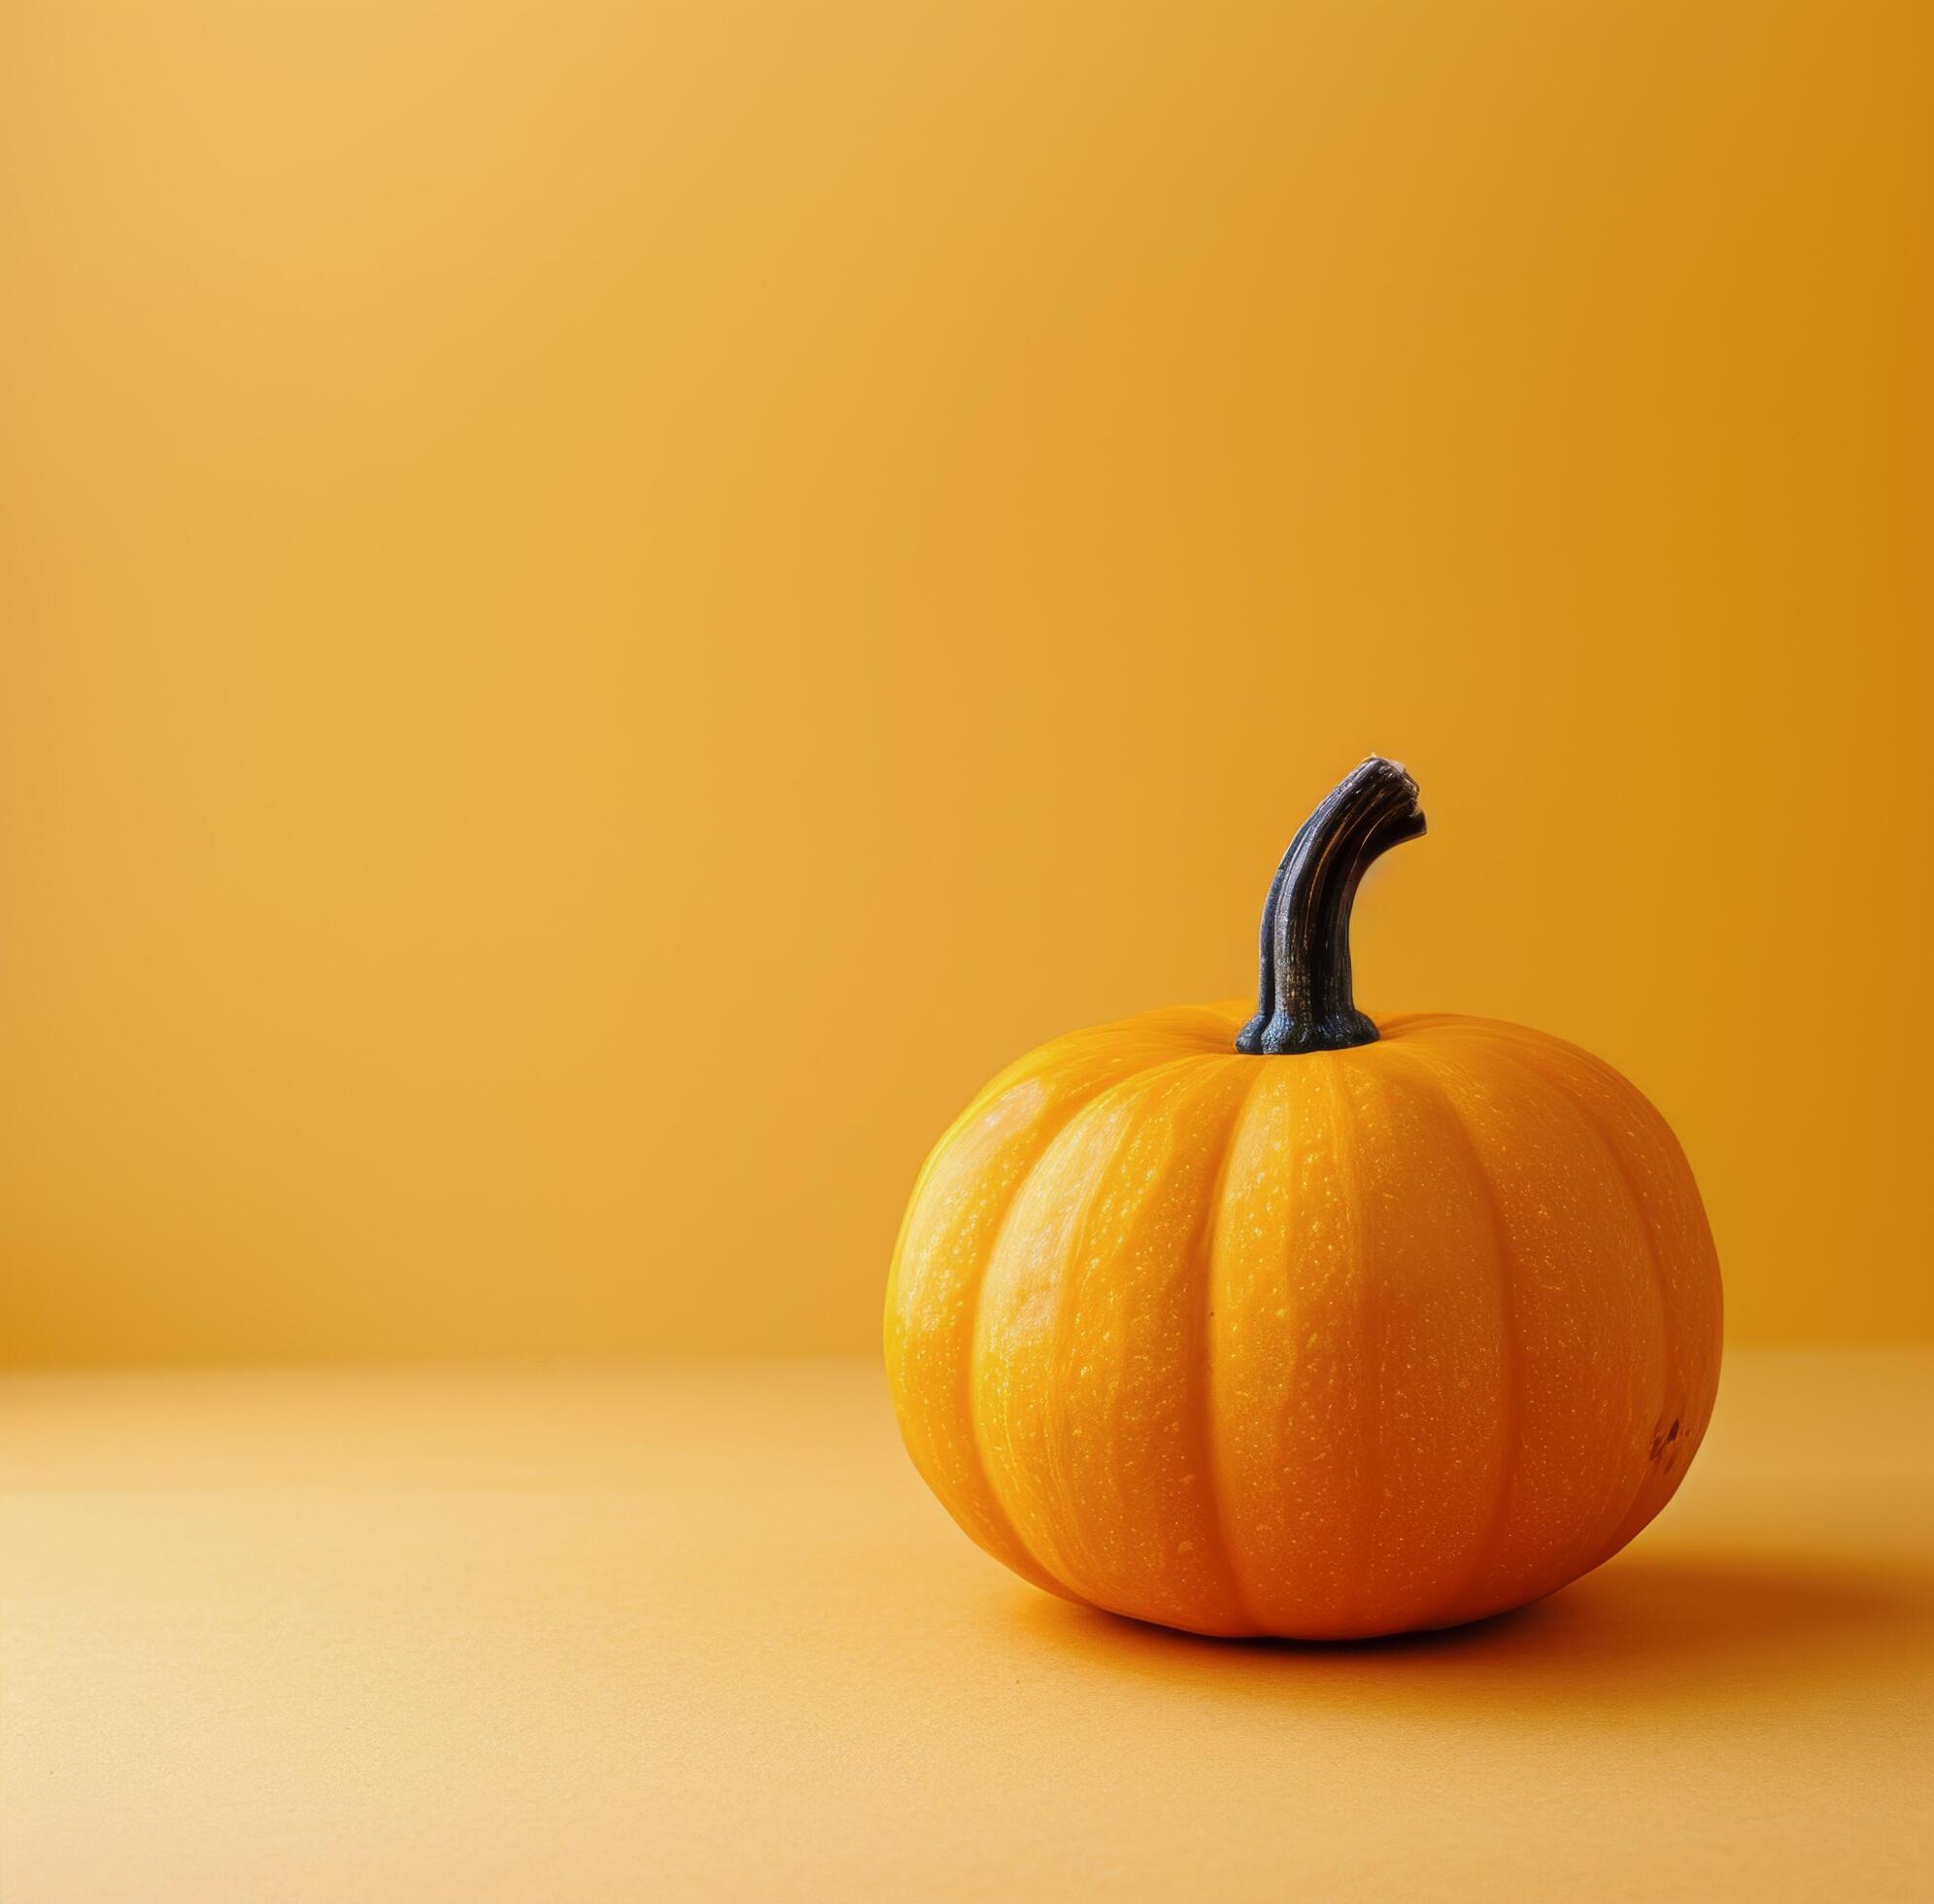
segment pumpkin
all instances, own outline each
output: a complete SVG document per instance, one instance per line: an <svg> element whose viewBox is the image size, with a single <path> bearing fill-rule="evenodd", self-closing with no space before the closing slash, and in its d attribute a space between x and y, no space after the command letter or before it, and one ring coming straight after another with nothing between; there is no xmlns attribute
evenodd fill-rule
<svg viewBox="0 0 1934 1904"><path fill-rule="evenodd" d="M1373 756L1325 798L1283 856L1264 907L1259 1003L1164 1009L1053 1039L995 1077L943 1136L920 1173L899 1239L886 1303L886 1357L899 1427L916 1467L956 1520L985 1549L1042 1589L1119 1614L1206 1635L1346 1639L1464 1623L1539 1599L1613 1555L1658 1513L1680 1482L1707 1428L1719 1370L1721 1300L1717 1260L1695 1182L1668 1125L1632 1084L1578 1047L1516 1025L1442 1013L1367 1017L1353 1001L1347 929L1358 882L1376 856L1425 831L1415 784L1400 765Z"/></svg>

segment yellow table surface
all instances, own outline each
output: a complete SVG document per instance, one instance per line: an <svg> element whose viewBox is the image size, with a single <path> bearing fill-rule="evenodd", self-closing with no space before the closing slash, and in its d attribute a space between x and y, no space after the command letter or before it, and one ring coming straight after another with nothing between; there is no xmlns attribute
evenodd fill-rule
<svg viewBox="0 0 1934 1904"><path fill-rule="evenodd" d="M1713 1434L1679 1500L1628 1554L1538 1608L1455 1634L1343 1649L1196 1641L1071 1608L1028 1588L971 1548L927 1495L900 1453L878 1372L868 1367L12 1376L0 1383L0 1894L9 1899L880 1897L1902 1897L1934 1895L1928 1818L1934 1352L1734 1352Z"/></svg>

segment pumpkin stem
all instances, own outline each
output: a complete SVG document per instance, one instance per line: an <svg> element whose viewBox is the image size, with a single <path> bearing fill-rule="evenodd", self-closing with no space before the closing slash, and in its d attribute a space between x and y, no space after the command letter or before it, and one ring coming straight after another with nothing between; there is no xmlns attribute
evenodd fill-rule
<svg viewBox="0 0 1934 1904"><path fill-rule="evenodd" d="M1258 1011L1238 1036L1236 1049L1245 1054L1275 1055L1346 1048L1377 1040L1376 1026L1354 1005L1348 931L1353 899L1366 868L1384 851L1426 831L1415 783L1398 764L1373 755L1341 781L1321 802L1296 834L1273 878L1263 912Z"/></svg>

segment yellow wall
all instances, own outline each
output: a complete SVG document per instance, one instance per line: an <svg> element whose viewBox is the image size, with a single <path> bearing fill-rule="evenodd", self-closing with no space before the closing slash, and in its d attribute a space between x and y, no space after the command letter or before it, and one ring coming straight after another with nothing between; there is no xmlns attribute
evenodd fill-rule
<svg viewBox="0 0 1934 1904"><path fill-rule="evenodd" d="M1657 1098L1693 1155L1721 1242L1735 1341L1915 1336L1934 1326L1926 1255L1928 836L1934 11L1888 5L803 5L92 4L10 8L0 28L0 1353L9 1359L868 1350L899 1204L928 1142L986 1073L1051 1032L1151 1004L1247 989L1256 907L1286 834L1334 777L1374 746L1416 770L1434 831L1381 868L1359 915L1364 1002L1514 1016L1595 1046Z"/></svg>

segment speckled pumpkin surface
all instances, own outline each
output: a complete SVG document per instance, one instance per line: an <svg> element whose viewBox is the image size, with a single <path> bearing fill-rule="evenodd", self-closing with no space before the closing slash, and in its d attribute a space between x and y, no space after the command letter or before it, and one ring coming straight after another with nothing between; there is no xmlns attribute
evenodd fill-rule
<svg viewBox="0 0 1934 1904"><path fill-rule="evenodd" d="M955 1518L985 1548L1041 1587L1119 1613L1206 1634L1349 1638L1469 1621L1545 1595L1617 1552L1671 1498L1700 1443L1715 1395L1720 1350L1719 1270L1695 1183L1671 1130L1636 1088L1581 1049L1518 1026L1444 1014L1364 1019L1347 1001L1348 901L1388 819L1362 813L1329 857L1331 886L1307 877L1318 810L1271 888L1271 908L1300 907L1315 958L1299 958L1289 923L1266 913L1263 1009L1233 1003L1159 1011L1052 1040L995 1078L941 1139L915 1186L893 1267L886 1312L886 1354L899 1424L913 1461ZM1344 964L1340 992L1323 947Z"/></svg>

